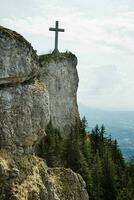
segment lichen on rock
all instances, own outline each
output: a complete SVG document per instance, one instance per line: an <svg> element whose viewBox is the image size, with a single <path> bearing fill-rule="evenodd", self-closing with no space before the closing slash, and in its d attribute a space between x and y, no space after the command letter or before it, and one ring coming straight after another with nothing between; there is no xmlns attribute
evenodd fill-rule
<svg viewBox="0 0 134 200"><path fill-rule="evenodd" d="M88 195L86 191L85 184L81 176L75 173L71 169L59 168L48 168L42 159L38 158L34 156L27 156L25 155L20 157L11 155L4 151L0 151L0 199L4 200L8 199L25 200L63 200L89 200ZM19 172L16 176L12 176L15 170Z"/></svg>

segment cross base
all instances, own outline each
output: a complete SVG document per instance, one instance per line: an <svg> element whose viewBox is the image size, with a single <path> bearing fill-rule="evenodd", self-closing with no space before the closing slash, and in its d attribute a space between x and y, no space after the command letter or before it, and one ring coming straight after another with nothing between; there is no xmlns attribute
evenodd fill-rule
<svg viewBox="0 0 134 200"><path fill-rule="evenodd" d="M60 52L59 51L58 49L54 49L54 51L52 53L56 54Z"/></svg>

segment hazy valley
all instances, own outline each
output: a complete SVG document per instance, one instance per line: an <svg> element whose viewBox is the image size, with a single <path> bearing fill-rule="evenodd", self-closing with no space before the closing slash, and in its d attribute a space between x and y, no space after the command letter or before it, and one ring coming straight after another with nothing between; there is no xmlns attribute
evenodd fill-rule
<svg viewBox="0 0 134 200"><path fill-rule="evenodd" d="M80 104L79 107L81 115L81 116L85 116L87 120L89 125L89 129L91 130L96 124L100 125L104 124L105 126L107 135L111 135L113 139L117 139L119 145L122 151L125 158L128 158L134 155L134 115L134 111L109 111L101 110L84 106Z"/></svg>

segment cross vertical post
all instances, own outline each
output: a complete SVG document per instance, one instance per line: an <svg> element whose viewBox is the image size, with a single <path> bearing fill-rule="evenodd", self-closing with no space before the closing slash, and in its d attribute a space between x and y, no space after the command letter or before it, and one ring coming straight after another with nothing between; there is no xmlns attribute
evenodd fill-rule
<svg viewBox="0 0 134 200"><path fill-rule="evenodd" d="M55 28L49 28L49 31L55 31L55 48L53 52L54 53L58 53L59 52L58 49L58 32L64 32L65 30L64 29L60 29L59 27L59 23L57 20L55 23Z"/></svg>
<svg viewBox="0 0 134 200"><path fill-rule="evenodd" d="M56 21L55 26L56 26L55 37L55 51L58 51L58 29L59 23L60 22Z"/></svg>

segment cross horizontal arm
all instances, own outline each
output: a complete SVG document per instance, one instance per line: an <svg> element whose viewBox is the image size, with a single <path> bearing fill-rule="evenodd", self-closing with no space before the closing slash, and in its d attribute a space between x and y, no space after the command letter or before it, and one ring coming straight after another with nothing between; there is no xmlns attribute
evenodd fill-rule
<svg viewBox="0 0 134 200"><path fill-rule="evenodd" d="M66 30L62 29L58 29L59 32L64 32Z"/></svg>
<svg viewBox="0 0 134 200"><path fill-rule="evenodd" d="M49 28L49 31L56 31L56 28Z"/></svg>
<svg viewBox="0 0 134 200"><path fill-rule="evenodd" d="M64 32L66 30L62 29L52 28L49 28L49 31L53 31Z"/></svg>
<svg viewBox="0 0 134 200"><path fill-rule="evenodd" d="M55 28L51 28L53 27L49 28L49 31L54 31L55 33L55 48L53 52L56 53L60 52L58 50L58 36L59 32L64 32L65 30L61 28L59 28L59 23L57 20L55 23Z"/></svg>

